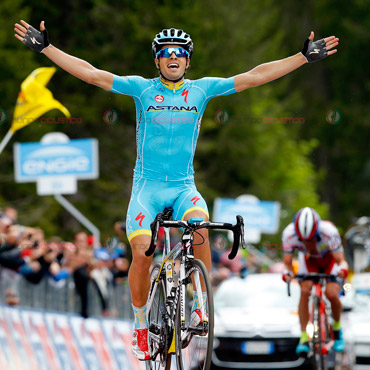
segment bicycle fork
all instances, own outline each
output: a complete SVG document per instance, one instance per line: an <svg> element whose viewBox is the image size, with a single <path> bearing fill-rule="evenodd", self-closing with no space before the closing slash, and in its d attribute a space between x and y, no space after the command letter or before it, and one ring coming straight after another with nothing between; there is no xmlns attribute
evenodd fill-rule
<svg viewBox="0 0 370 370"><path fill-rule="evenodd" d="M175 285L174 272L174 260L168 257L162 264L154 281L152 281L152 286L149 295L149 299L147 303L148 311L149 311L153 303L153 301L162 279L165 279L164 304L160 309L160 313L162 321L165 325L167 333L172 336L168 339L171 341L168 353L172 352L172 348L174 341L174 320L177 298L177 289ZM156 358L157 354L160 352L163 345L161 335L161 330L160 325L151 324L149 328L149 336L152 341L156 342L158 346L157 351L151 354L152 358Z"/></svg>
<svg viewBox="0 0 370 370"><path fill-rule="evenodd" d="M325 302L323 297L321 285L317 284L315 286L315 297L319 304L316 310L312 309L315 314L316 324L318 324L320 320L320 324L316 331L316 341L321 341L320 349L321 346L321 354L326 355L330 352L334 344L334 341L332 337L330 332L330 328L328 324L328 318L327 318ZM318 335L317 330L320 330L320 336ZM327 338L331 339L327 342ZM315 306L315 299L313 304Z"/></svg>
<svg viewBox="0 0 370 370"><path fill-rule="evenodd" d="M174 260L165 262L166 273L166 277L167 285L166 283L167 295L166 303L167 317L167 326L169 329L172 336L170 339L171 341L168 351L168 354L175 353L175 331L174 318L176 313L177 299L178 294L177 293L177 289L174 283Z"/></svg>

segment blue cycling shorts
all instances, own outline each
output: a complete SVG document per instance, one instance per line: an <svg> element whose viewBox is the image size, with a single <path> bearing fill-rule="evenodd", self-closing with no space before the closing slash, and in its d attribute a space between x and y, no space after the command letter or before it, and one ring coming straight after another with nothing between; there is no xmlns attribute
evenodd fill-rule
<svg viewBox="0 0 370 370"><path fill-rule="evenodd" d="M134 179L131 196L126 219L126 230L129 241L139 235L147 235L151 236L150 224L158 213L163 211L167 207L173 207L173 220L184 219L189 212L200 210L208 216L208 209L206 203L201 195L196 188L194 181L189 179L178 181L170 181L164 182L145 179Z"/></svg>

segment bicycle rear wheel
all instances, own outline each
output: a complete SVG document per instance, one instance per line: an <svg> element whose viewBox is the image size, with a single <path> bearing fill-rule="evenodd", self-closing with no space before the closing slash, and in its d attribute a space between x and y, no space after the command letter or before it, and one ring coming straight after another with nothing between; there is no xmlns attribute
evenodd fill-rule
<svg viewBox="0 0 370 370"><path fill-rule="evenodd" d="M153 267L151 274L151 287L148 300L148 303L153 296L152 304L148 308L149 336L148 340L149 344L149 349L152 356L153 356L151 360L145 361L146 369L149 370L157 370L162 369L169 370L171 366L171 357L168 353L168 350L172 336L166 323L165 318L167 314L165 305L166 295L166 283L165 276L160 276L158 283L155 282L160 271L161 266L158 264Z"/></svg>
<svg viewBox="0 0 370 370"><path fill-rule="evenodd" d="M176 347L176 354L177 368L180 370L201 370L210 369L213 346L214 313L212 289L207 270L203 262L195 259L190 262L186 269L186 276L185 280L186 288L186 295L183 299L185 310L185 322L181 323L180 306L181 299L178 300L175 331ZM197 279L203 286L203 291L207 293L207 298L203 305L203 309L207 318L203 318L203 322L196 326L191 321L191 309L192 309L195 287Z"/></svg>

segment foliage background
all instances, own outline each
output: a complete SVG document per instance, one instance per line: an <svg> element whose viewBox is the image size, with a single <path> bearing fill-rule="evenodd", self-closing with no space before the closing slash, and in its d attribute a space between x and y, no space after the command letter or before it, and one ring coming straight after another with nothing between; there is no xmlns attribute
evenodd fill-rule
<svg viewBox="0 0 370 370"><path fill-rule="evenodd" d="M332 35L340 38L339 53L319 63L307 65L277 81L235 95L211 100L204 116L195 160L196 184L211 208L215 197L233 197L243 194L253 194L261 199L280 201L282 206L281 229L286 226L297 209L310 204L325 218L329 218L344 232L356 216L370 215L370 145L368 105L370 88L368 61L369 51L370 16L367 0L341 2L330 0L324 2L287 0L280 2L269 0L205 0L201 1L157 0L65 0L29 2L22 0L1 0L2 25L0 32L0 107L8 113L8 121L0 127L1 138L7 132L21 82L34 68L53 65L46 57L32 52L13 37L13 24L23 19L36 26L45 19L51 42L66 52L86 60L97 67L119 75L140 75L150 78L157 74L151 55L151 40L161 28L173 27L182 28L191 34L195 47L192 65L186 77L193 79L209 76L228 77L248 70L261 63L283 58L299 51L310 31L314 30L316 39ZM38 121L17 132L12 142L38 141L48 131L63 131L71 138L98 138L100 150L100 178L95 181L80 181L78 193L67 198L101 229L102 235L112 234L113 221L124 219L130 195L132 172L135 161L135 108L131 98L110 93L82 82L59 69L47 87L76 117L82 117L84 124L66 125L44 125ZM14 184L12 144L0 156L0 208L11 204L20 211L20 223L41 226L49 237L56 234L69 238L82 227L50 197L37 197L35 184ZM265 117L304 117L305 124L263 124ZM103 113L111 107L119 112L119 122L108 126L103 120ZM326 121L326 113L331 109L338 109L342 115L340 123L334 126ZM219 125L213 115L220 109L226 109L229 113L227 124ZM265 235L264 240L279 241L279 235ZM58 117L59 112L53 110L47 116Z"/></svg>

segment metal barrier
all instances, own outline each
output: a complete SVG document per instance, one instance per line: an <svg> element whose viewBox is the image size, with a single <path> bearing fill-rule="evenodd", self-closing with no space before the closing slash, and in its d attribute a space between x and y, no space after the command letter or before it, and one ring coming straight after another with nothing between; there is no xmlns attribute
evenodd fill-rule
<svg viewBox="0 0 370 370"><path fill-rule="evenodd" d="M25 278L13 271L4 268L0 268L0 292L1 302L5 302L6 292L9 290L15 291L19 298L19 306L54 311L73 313L80 313L80 308L81 304L80 299L75 289L75 285L72 277L56 282L46 275L38 284L29 283ZM108 309L111 316L126 319L133 319L130 294L128 284L127 277L120 283L108 282ZM89 316L102 317L102 312L101 301L96 287L90 279L88 286L88 312Z"/></svg>

